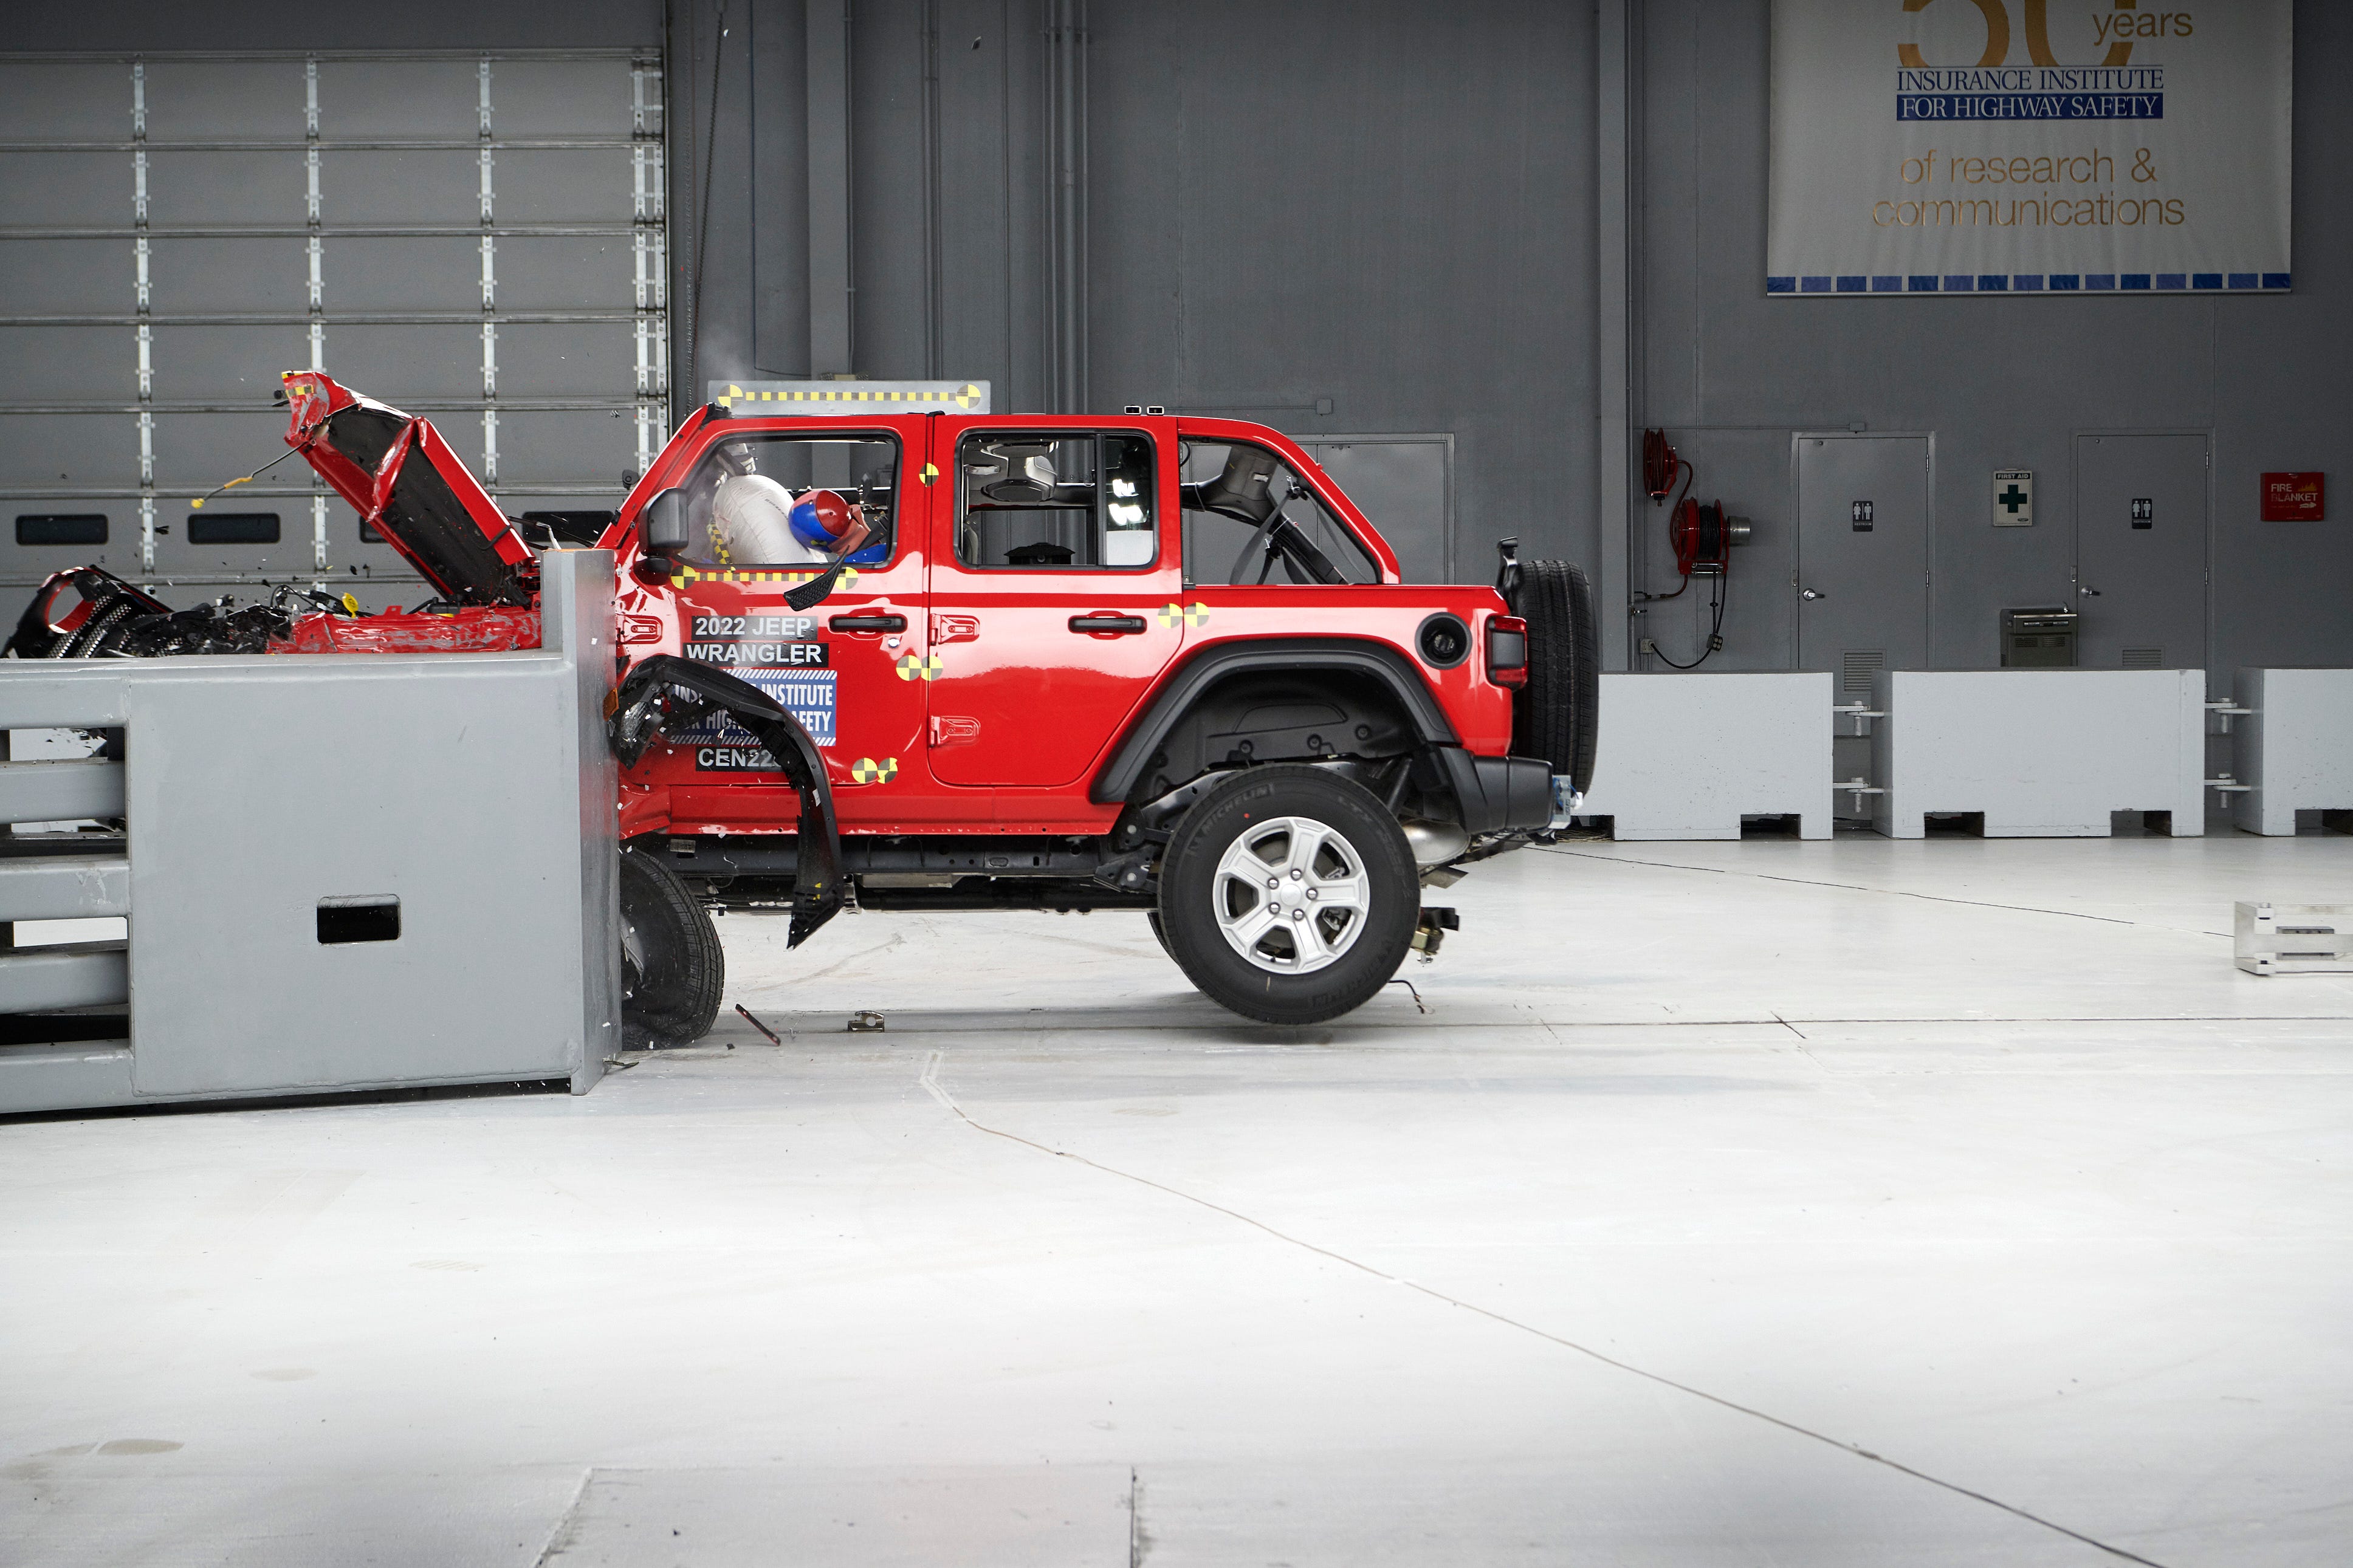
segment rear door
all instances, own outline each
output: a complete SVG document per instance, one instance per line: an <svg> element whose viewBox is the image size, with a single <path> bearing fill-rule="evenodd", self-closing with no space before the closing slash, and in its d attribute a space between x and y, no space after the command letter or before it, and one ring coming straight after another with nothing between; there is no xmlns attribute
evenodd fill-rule
<svg viewBox="0 0 2353 1568"><path fill-rule="evenodd" d="M1095 420L940 417L934 448L940 471L930 570L931 647L921 674L929 695L928 754L934 777L949 785L1055 788L1077 784L1183 644L1182 566L1172 455L1174 421L1164 418Z"/></svg>

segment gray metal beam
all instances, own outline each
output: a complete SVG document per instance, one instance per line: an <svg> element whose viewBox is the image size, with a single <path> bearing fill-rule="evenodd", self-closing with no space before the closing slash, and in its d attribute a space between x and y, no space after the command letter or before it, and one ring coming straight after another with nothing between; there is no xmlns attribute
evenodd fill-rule
<svg viewBox="0 0 2353 1568"><path fill-rule="evenodd" d="M344 63L411 62L543 61L630 60L645 57L645 48L591 48L418 49L225 51L202 50L132 53L100 51L0 51L0 64L185 62L217 63L301 63L311 60Z"/></svg>
<svg viewBox="0 0 2353 1568"><path fill-rule="evenodd" d="M1596 596L1602 668L1620 671L1630 668L1631 628L1628 562L1631 497L1631 430L1630 272L1632 151L1630 8L1627 0L1599 0L1598 15L1597 169L1598 234L1597 441L1599 579Z"/></svg>
<svg viewBox="0 0 2353 1568"><path fill-rule="evenodd" d="M41 856L0 859L0 920L13 921L123 916L129 912L129 862L125 857ZM64 764L25 763L13 765L30 767Z"/></svg>
<svg viewBox="0 0 2353 1568"><path fill-rule="evenodd" d="M23 1012L115 1005L129 1000L126 945L119 942L75 944L17 951L0 956L0 1012Z"/></svg>
<svg viewBox="0 0 2353 1568"><path fill-rule="evenodd" d="M1086 11L1084 0L1052 0L1050 71L1052 85L1051 189L1052 260L1050 291L1054 342L1051 407L1064 413L1085 413L1088 405L1087 279L1089 261L1086 230L1087 162Z"/></svg>
<svg viewBox="0 0 2353 1568"><path fill-rule="evenodd" d="M0 823L56 822L121 816L125 808L124 768L121 763L90 760L58 760L54 761L0 762Z"/></svg>
<svg viewBox="0 0 2353 1568"><path fill-rule="evenodd" d="M47 327L165 325L175 326L308 326L315 320L325 325L464 325L633 323L638 317L636 311L584 310L526 311L353 311L313 315L309 312L201 312L21 316L0 316L0 326Z"/></svg>
<svg viewBox="0 0 2353 1568"><path fill-rule="evenodd" d="M807 0L806 14L809 369L815 377L851 373L856 369L852 325L851 145L849 67L849 19L846 0Z"/></svg>
<svg viewBox="0 0 2353 1568"><path fill-rule="evenodd" d="M620 237L633 234L634 224L501 224L465 226L438 225L322 225L314 229L309 226L174 226L139 227L132 226L0 226L0 240L108 239L143 237L153 240L185 238L306 238L315 235L322 238L494 237Z"/></svg>
<svg viewBox="0 0 2353 1568"><path fill-rule="evenodd" d="M483 150L557 150L628 148L635 139L628 136L578 136L556 138L512 139L421 139L308 140L303 139L88 141L84 142L0 141L0 153L139 152L398 151L459 151L471 153Z"/></svg>

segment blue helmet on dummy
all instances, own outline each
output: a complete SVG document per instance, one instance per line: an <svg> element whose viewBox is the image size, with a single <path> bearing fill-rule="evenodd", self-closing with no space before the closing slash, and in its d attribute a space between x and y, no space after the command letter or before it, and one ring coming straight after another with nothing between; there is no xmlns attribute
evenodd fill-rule
<svg viewBox="0 0 2353 1568"><path fill-rule="evenodd" d="M792 508L787 517L794 537L807 546L831 555L851 527L851 507L835 491L819 489L804 493ZM853 564L873 564L883 561L888 546L879 540L844 558Z"/></svg>

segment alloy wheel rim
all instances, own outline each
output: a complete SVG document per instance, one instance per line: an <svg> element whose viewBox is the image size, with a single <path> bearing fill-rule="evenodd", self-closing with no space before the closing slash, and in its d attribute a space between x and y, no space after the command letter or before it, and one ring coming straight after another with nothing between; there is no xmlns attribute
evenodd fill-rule
<svg viewBox="0 0 2353 1568"><path fill-rule="evenodd" d="M1347 837L1327 824L1303 816L1282 816L1254 823L1236 837L1221 858L1211 884L1213 909L1221 934L1237 953L1257 968L1272 973L1299 974L1324 969L1346 954L1362 934L1369 910L1369 886L1363 858Z"/></svg>

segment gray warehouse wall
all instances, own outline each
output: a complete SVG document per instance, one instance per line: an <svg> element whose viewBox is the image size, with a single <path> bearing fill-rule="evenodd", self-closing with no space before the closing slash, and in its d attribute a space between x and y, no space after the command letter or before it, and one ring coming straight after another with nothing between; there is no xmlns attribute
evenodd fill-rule
<svg viewBox="0 0 2353 1568"><path fill-rule="evenodd" d="M848 363L813 363L811 276L809 6L793 0L615 0L560 8L424 2L387 37L380 17L248 4L28 11L10 37L14 48L501 47L666 42L670 100L674 392L682 411L713 375L983 376L1003 409L1113 409L1131 401L1260 419L1301 437L1442 434L1454 438L1455 574L1483 578L1488 540L1517 531L1532 552L1603 563L1597 493L1599 28L1594 6L1208 0L1150 5L1078 0L817 0L816 22L846 16L850 280ZM1992 666L2000 607L2065 600L2073 588L2075 436L2091 431L2185 430L2211 437L2210 664L2353 662L2353 618L2341 606L2353 546L2345 525L2258 522L2255 476L2268 468L2348 470L2348 219L2328 198L2348 178L2347 110L2326 87L2353 57L2353 17L2312 2L2296 11L2295 290L2260 298L1766 299L1762 292L1770 0L1662 0L1631 5L1633 426L1664 426L1700 468L1697 490L1756 519L1758 539L1736 556L1722 668L1787 667L1794 657L1792 432L1921 431L1935 437L1932 665ZM1987 514L1995 468L2040 475L2037 526L1995 531ZM1672 581L1661 512L1641 504L1629 521L1635 587ZM1696 595L1651 612L1662 641L1693 648Z"/></svg>
<svg viewBox="0 0 2353 1568"><path fill-rule="evenodd" d="M12 51L143 51L409 50L630 47L659 41L664 0L568 0L563 5L485 5L477 0L406 0L396 8L282 4L282 0L128 0L109 5L12 5L3 47Z"/></svg>
<svg viewBox="0 0 2353 1568"><path fill-rule="evenodd" d="M850 8L854 371L868 378L951 376L990 380L999 410L1114 410L1130 402L1261 421L1298 437L1451 434L1459 575L1487 577L1492 539L1517 531L1530 552L1595 558L1593 21L1589 9L1529 3L1437 9L1397 1L1061 5L1082 19L1085 45L1066 93L1052 0L859 0ZM821 374L843 367L809 363L807 10L797 0L735 0L714 70L713 8L678 6L672 19L673 194L680 277L677 385L688 399L711 377ZM1056 129L1066 112L1080 117L1077 268L1058 243ZM699 307L687 331L696 203L705 177L712 191ZM1069 342L1079 344L1075 374L1057 365Z"/></svg>
<svg viewBox="0 0 2353 1568"><path fill-rule="evenodd" d="M2353 14L2322 3L2295 6L2294 293L2268 298L1765 298L1769 0L1658 0L1641 8L1638 424L1664 426L1700 469L1696 490L1757 520L1757 542L1736 554L1726 648L1711 668L1786 666L1792 626L1790 433L1799 429L1934 432L1934 666L1993 668L2000 607L2066 602L2072 595L2074 433L2139 430L2211 432L2211 625L2208 666L2353 663L2353 539L2344 499L2326 524L2258 521L2258 475L2264 470L2329 469L2341 493L2353 468L2353 217L2335 197L2353 178L2353 114L2332 85L2353 62ZM1991 473L1998 468L2037 472L2036 527L1990 526ZM1673 579L1661 512L1638 507L1634 549L1655 588ZM1695 644L1688 603L1652 611L1677 656Z"/></svg>
<svg viewBox="0 0 2353 1568"><path fill-rule="evenodd" d="M1590 8L1553 5L1226 4L1095 7L1090 83L1091 384L1101 404L1147 402L1266 422L1294 435L1445 432L1456 437L1455 575L1491 577L1493 540L1516 531L1528 553L1595 560L1594 25Z"/></svg>

